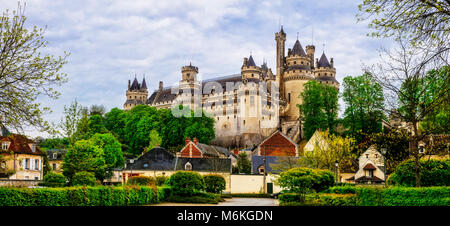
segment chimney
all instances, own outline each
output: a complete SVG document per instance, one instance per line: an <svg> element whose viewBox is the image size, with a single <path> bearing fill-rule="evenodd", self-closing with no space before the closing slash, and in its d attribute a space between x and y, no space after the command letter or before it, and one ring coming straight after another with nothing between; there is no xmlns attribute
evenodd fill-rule
<svg viewBox="0 0 450 226"><path fill-rule="evenodd" d="M191 141L190 138L191 137L187 137L185 140L185 145L186 145Z"/></svg>
<svg viewBox="0 0 450 226"><path fill-rule="evenodd" d="M128 89L130 89L131 83L129 79L128 82Z"/></svg>
<svg viewBox="0 0 450 226"><path fill-rule="evenodd" d="M193 140L194 144L197 144L198 142L198 140L195 136Z"/></svg>
<svg viewBox="0 0 450 226"><path fill-rule="evenodd" d="M161 91L163 88L163 83L161 80L159 83L159 90Z"/></svg>
<svg viewBox="0 0 450 226"><path fill-rule="evenodd" d="M243 66L247 66L248 58L246 57L244 57Z"/></svg>
<svg viewBox="0 0 450 226"><path fill-rule="evenodd" d="M330 60L331 69L332 67L333 69L334 63L334 61L332 57Z"/></svg>
<svg viewBox="0 0 450 226"><path fill-rule="evenodd" d="M316 68L318 68L318 62L319 62L317 57L315 63L316 61L315 65L316 63Z"/></svg>

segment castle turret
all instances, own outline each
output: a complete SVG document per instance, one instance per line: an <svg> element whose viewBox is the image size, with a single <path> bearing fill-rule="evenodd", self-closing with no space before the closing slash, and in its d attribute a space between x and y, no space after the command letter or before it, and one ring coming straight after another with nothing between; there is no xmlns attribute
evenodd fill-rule
<svg viewBox="0 0 450 226"><path fill-rule="evenodd" d="M314 62L315 46L313 45L307 45L306 48L306 54L308 57L310 61L310 67L313 68L314 68Z"/></svg>
<svg viewBox="0 0 450 226"><path fill-rule="evenodd" d="M145 78L143 78L143 80L141 84L139 84L135 75L135 79L134 79L132 84L130 86L130 80L128 80L128 88L126 92L126 101L124 104L124 110L129 110L135 106L141 104L145 104L146 101L148 96L147 86L146 85Z"/></svg>
<svg viewBox="0 0 450 226"><path fill-rule="evenodd" d="M183 66L181 72L182 70L182 81L186 81L191 82L197 81L198 67L192 66L191 62L188 66Z"/></svg>
<svg viewBox="0 0 450 226"><path fill-rule="evenodd" d="M278 85L280 90L280 94L279 98L283 100L285 99L284 93L283 76L284 70L286 65L285 64L285 48L286 34L284 31L282 25L281 28L279 32L275 33L276 47L276 77Z"/></svg>
<svg viewBox="0 0 450 226"><path fill-rule="evenodd" d="M320 83L330 85L339 88L339 84L337 80L335 78L336 73L336 69L334 67L334 61L332 57L331 60L331 64L328 60L324 52L323 53L318 61L316 58L316 67L314 70L315 79Z"/></svg>
<svg viewBox="0 0 450 226"><path fill-rule="evenodd" d="M242 79L248 79L246 80L256 79L260 79L261 74L262 76L262 71L260 67L256 66L256 65L251 54L247 61L247 58L244 58L244 60L243 64L241 68L241 73Z"/></svg>

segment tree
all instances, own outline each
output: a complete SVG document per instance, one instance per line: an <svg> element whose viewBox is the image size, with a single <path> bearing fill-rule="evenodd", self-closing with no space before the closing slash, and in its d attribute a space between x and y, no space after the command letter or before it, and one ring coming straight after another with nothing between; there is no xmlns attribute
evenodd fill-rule
<svg viewBox="0 0 450 226"><path fill-rule="evenodd" d="M237 162L238 172L241 173L247 174L251 174L251 163L249 159L248 158L247 154L244 152L243 152L238 155Z"/></svg>
<svg viewBox="0 0 450 226"><path fill-rule="evenodd" d="M450 134L450 103L448 102L450 93L443 93L444 97L440 96L440 89L444 84L446 80L450 74L450 66L443 66L443 67L429 71L427 75L424 79L428 81L425 82L430 85L427 91L424 102L429 102L436 98L444 98L442 104L437 107L432 111L425 115L423 121L420 122L419 129L429 134Z"/></svg>
<svg viewBox="0 0 450 226"><path fill-rule="evenodd" d="M400 37L397 41L398 47L393 51L383 50L382 55L382 62L375 67L366 68L374 80L378 82L385 90L389 98L390 110L394 111L402 121L408 123L411 132L410 155L414 157L416 166L416 186L420 186L420 164L419 160L422 155L419 151L417 143L427 135L427 131L419 131L419 123L427 117L433 114L444 105L448 105L450 102L448 93L450 92L450 76L444 76L443 81L437 83L433 82L440 79L439 73L426 73L432 69L439 68L443 66L441 61L436 60L436 53L431 49L427 49L417 48ZM434 90L433 97L430 97L430 89Z"/></svg>
<svg viewBox="0 0 450 226"><path fill-rule="evenodd" d="M324 138L327 145L322 145L316 144L313 151L304 153L306 158L307 158L309 163L312 168L327 169L332 171L336 170L335 162L337 161L339 164L339 171L352 171L353 161L358 157L353 153L353 149L356 147L356 143L353 138L343 137L334 134L328 135L330 134L326 131L320 132ZM303 158L301 161L305 161Z"/></svg>
<svg viewBox="0 0 450 226"><path fill-rule="evenodd" d="M124 139L126 118L127 118L127 113L123 110L117 108L113 108L109 112L105 114L104 121L105 128L112 133L117 135L117 136L119 140L120 141Z"/></svg>
<svg viewBox="0 0 450 226"><path fill-rule="evenodd" d="M369 34L374 37L389 37L393 36L397 38L401 38L406 40L414 47L424 46L434 53L431 58L439 58L444 63L450 66L447 60L441 56L441 53L448 52L450 48L450 41L449 37L450 31L449 21L450 13L450 1L422 0L365 0L359 6L360 14L357 15L358 21L366 20L372 18L368 26L376 31Z"/></svg>
<svg viewBox="0 0 450 226"><path fill-rule="evenodd" d="M94 141L90 140L81 140L74 143L76 144L70 146L63 160L63 164L62 166L63 170L63 174L69 181L71 184L74 174L83 171L95 173L95 177L99 179L104 178L105 170L106 166L103 151L99 146L95 145Z"/></svg>
<svg viewBox="0 0 450 226"><path fill-rule="evenodd" d="M346 106L344 114L344 125L348 130L348 134L358 139L358 141L362 140L361 133L369 134L381 132L382 126L382 120L385 119L384 112L384 99L383 90L380 84L379 84L372 79L369 74L365 73L363 75L355 77L348 76L344 78L344 84L343 82L344 90L342 96Z"/></svg>
<svg viewBox="0 0 450 226"><path fill-rule="evenodd" d="M94 114L89 117L88 123L88 127L87 134L88 138L92 137L94 134L101 133L106 133L108 132L104 125L104 121L103 116L98 114Z"/></svg>
<svg viewBox="0 0 450 226"><path fill-rule="evenodd" d="M304 92L300 96L302 99L302 104L298 106L300 110L300 114L303 121L305 138L308 140L314 133L318 129L326 130L329 129L334 132L337 124L338 100L338 90L335 88L327 85L323 85L315 81L308 81L304 86Z"/></svg>
<svg viewBox="0 0 450 226"><path fill-rule="evenodd" d="M184 138L186 137L190 137L194 138L195 137L202 143L209 144L211 140L215 138L215 134L214 125L215 121L213 118L206 116L204 112L200 109L197 111L201 111L201 117L196 117L194 116L194 112L191 112L191 116L188 120L188 124L191 124L186 128L185 129L184 134Z"/></svg>
<svg viewBox="0 0 450 226"><path fill-rule="evenodd" d="M30 30L25 28L26 17L24 15L24 10L19 3L17 10L12 12L11 17L8 10L1 15L0 20L0 80L2 81L0 85L0 123L19 132L23 132L23 128L29 126L35 127L45 131L53 132L48 122L42 119L42 115L51 111L46 107L41 107L40 103L35 102L39 96L46 96L50 98L57 99L60 94L52 87L61 85L67 81L66 74L60 72L61 68L66 62L67 53L56 58L48 54L42 54L41 51L46 47L47 43L44 38L44 29L35 26Z"/></svg>
<svg viewBox="0 0 450 226"><path fill-rule="evenodd" d="M104 178L100 178L101 182L103 179L110 178L113 174L113 169L124 165L124 159L121 147L121 145L113 135L109 133L102 134L96 133L98 134L93 135L90 140L97 146L102 149L103 157L105 161L105 168L106 172L105 173Z"/></svg>
<svg viewBox="0 0 450 226"><path fill-rule="evenodd" d="M77 128L83 116L82 113L82 106L78 104L78 103L75 99L71 104L70 106L64 106L64 116L61 120L59 127L63 130L64 134L69 140L69 144L74 144L75 140L75 134L77 130Z"/></svg>
<svg viewBox="0 0 450 226"><path fill-rule="evenodd" d="M106 110L104 106L102 105L91 105L90 110L89 108L89 113L91 116L94 115L99 115L103 116L105 114Z"/></svg>
<svg viewBox="0 0 450 226"><path fill-rule="evenodd" d="M148 151L152 149L161 145L162 141L162 140L159 135L157 131L156 130L152 130L150 133L150 140L149 145L147 149L147 151Z"/></svg>

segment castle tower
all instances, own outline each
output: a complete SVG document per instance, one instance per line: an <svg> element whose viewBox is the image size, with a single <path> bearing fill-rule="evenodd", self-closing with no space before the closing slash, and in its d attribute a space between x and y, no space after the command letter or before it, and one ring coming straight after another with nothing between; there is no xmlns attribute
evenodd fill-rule
<svg viewBox="0 0 450 226"><path fill-rule="evenodd" d="M282 25L281 28L279 32L275 33L276 47L276 76L277 82L279 86L280 92L280 96L279 98L283 100L285 99L284 94L283 76L285 65L285 48L286 34L284 31Z"/></svg>
<svg viewBox="0 0 450 226"><path fill-rule="evenodd" d="M315 46L313 45L307 45L306 48L306 53L310 61L311 68L314 68L314 62Z"/></svg>
<svg viewBox="0 0 450 226"><path fill-rule="evenodd" d="M244 58L243 64L241 68L241 74L243 81L244 79L248 80L255 79L260 79L260 78L262 75L262 71L260 67L256 66L256 65L253 59L252 55L249 55L251 56L247 59L248 58Z"/></svg>
<svg viewBox="0 0 450 226"><path fill-rule="evenodd" d="M299 115L299 110L297 106L301 104L302 100L300 96L304 89L304 84L309 81L314 79L314 74L311 68L313 67L311 61L311 57L314 53L314 48L308 47L308 56L305 52L300 43L298 39L297 39L292 49L288 49L288 55L286 58L286 68L283 74L284 94L286 100L287 106L283 114L283 119L286 121L298 121Z"/></svg>
<svg viewBox="0 0 450 226"><path fill-rule="evenodd" d="M144 76L143 80L141 84L138 83L136 76L135 78L132 84L131 83L129 79L128 82L128 88L126 92L126 101L124 104L124 110L129 110L135 106L141 104L145 104L148 97L148 93L145 78Z"/></svg>
<svg viewBox="0 0 450 226"><path fill-rule="evenodd" d="M179 89L182 93L180 97L179 101L183 101L185 106L186 104L190 107L189 108L193 110L199 107L201 107L201 83L197 80L198 70L199 72L198 67L194 66L190 63L190 64L181 68L182 78L182 79L179 84Z"/></svg>
<svg viewBox="0 0 450 226"><path fill-rule="evenodd" d="M317 57L316 60L316 66L314 70L314 74L315 78L319 83L333 86L339 89L339 83L336 79L335 77L336 73L336 69L334 67L334 62L332 57L330 62L329 62L324 52L323 53L318 61Z"/></svg>

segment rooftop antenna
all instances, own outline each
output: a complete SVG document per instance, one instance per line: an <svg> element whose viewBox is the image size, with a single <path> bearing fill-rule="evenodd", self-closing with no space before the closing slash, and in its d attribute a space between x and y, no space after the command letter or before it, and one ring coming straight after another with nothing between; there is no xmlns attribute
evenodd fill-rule
<svg viewBox="0 0 450 226"><path fill-rule="evenodd" d="M324 54L325 44L325 43L323 43L323 52Z"/></svg>

